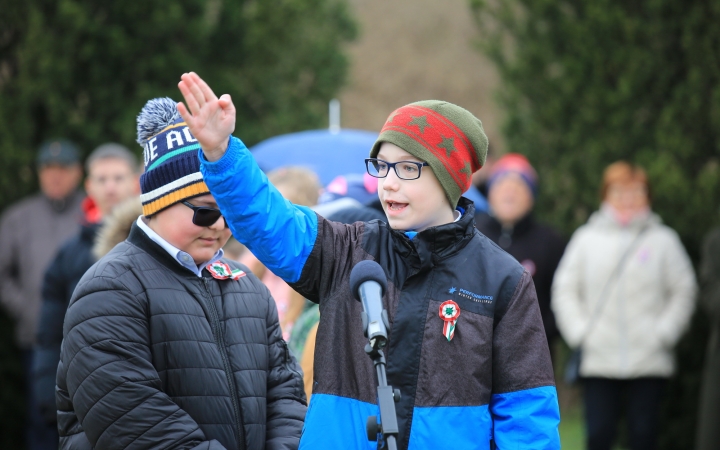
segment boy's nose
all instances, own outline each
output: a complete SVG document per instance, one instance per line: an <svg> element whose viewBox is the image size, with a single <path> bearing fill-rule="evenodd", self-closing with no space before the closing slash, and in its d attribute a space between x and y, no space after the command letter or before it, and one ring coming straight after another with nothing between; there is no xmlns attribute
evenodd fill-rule
<svg viewBox="0 0 720 450"><path fill-rule="evenodd" d="M220 216L216 222L209 226L210 229L217 230L223 230L226 226L226 224L224 216Z"/></svg>
<svg viewBox="0 0 720 450"><path fill-rule="evenodd" d="M385 178L383 178L383 189L388 190L397 190L399 186L400 180L394 170L390 170Z"/></svg>

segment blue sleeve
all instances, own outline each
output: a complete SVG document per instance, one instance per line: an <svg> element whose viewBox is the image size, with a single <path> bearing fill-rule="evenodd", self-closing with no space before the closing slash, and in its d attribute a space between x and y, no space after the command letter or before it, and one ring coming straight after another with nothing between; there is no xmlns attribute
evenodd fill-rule
<svg viewBox="0 0 720 450"><path fill-rule="evenodd" d="M519 391L493 395L491 399L490 410L493 417L493 432L495 444L498 449L520 448L525 449L540 449L545 450L560 449L560 440L558 428L560 419L556 388L552 385Z"/></svg>
<svg viewBox="0 0 720 450"><path fill-rule="evenodd" d="M260 261L274 273L289 283L297 282L317 237L317 214L309 208L295 205L284 199L259 168L246 146L237 138L231 137L227 151L219 161L208 162L200 150L201 169L205 182L216 200L235 238L247 246Z"/></svg>

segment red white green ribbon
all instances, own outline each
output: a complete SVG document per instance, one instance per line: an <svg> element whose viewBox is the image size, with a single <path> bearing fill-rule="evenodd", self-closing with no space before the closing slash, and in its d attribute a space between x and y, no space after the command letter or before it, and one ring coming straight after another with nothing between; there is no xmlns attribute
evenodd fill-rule
<svg viewBox="0 0 720 450"><path fill-rule="evenodd" d="M216 261L205 266L209 272L214 278L222 280L227 279L237 280L247 275L245 272L239 269L231 269L229 265L221 261Z"/></svg>
<svg viewBox="0 0 720 450"><path fill-rule="evenodd" d="M457 319L460 314L460 309L457 303L451 300L447 300L440 305L439 312L440 318L444 321L443 334L447 339L450 342L454 336Z"/></svg>

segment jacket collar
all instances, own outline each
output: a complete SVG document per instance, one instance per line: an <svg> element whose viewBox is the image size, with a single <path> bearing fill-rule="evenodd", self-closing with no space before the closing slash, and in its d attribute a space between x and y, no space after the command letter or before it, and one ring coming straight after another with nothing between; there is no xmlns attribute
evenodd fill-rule
<svg viewBox="0 0 720 450"><path fill-rule="evenodd" d="M513 227L503 228L502 224L492 215L488 215L485 223L490 229L490 230L500 236L505 231L510 237L523 235L531 229L534 223L534 217L532 212L530 212L517 222Z"/></svg>
<svg viewBox="0 0 720 450"><path fill-rule="evenodd" d="M95 239L98 231L100 227L100 223L85 223L81 225L80 232L80 238L86 241L93 242Z"/></svg>
<svg viewBox="0 0 720 450"><path fill-rule="evenodd" d="M474 220L475 210L473 202L461 196L458 206L464 210L462 216L458 221L429 228L418 233L411 239L407 237L403 231L395 230L392 231L404 248L397 249L401 256L411 258L411 264L416 265L422 271L431 269L434 265L465 247L475 234L475 224Z"/></svg>
<svg viewBox="0 0 720 450"><path fill-rule="evenodd" d="M138 227L136 223L133 223L127 241L145 251L169 269L181 276L186 277L199 278L194 273L180 264L158 244L151 239L145 232Z"/></svg>

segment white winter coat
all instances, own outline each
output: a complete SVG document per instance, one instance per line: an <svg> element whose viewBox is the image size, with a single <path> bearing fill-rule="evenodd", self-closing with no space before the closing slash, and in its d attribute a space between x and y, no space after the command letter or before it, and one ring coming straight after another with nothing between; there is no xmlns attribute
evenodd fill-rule
<svg viewBox="0 0 720 450"><path fill-rule="evenodd" d="M623 227L617 222L609 209L603 208L592 215L588 223L575 232L556 271L553 286L552 306L560 332L568 344L574 348L582 344L583 351L580 374L587 377L630 378L653 376L668 377L675 371L673 349L686 327L693 311L697 287L693 268L681 242L673 230L662 224L658 216L651 213ZM643 227L647 227L629 254L621 271L608 281L623 255ZM600 302L607 302L600 311L597 321L587 336L590 318Z"/></svg>

